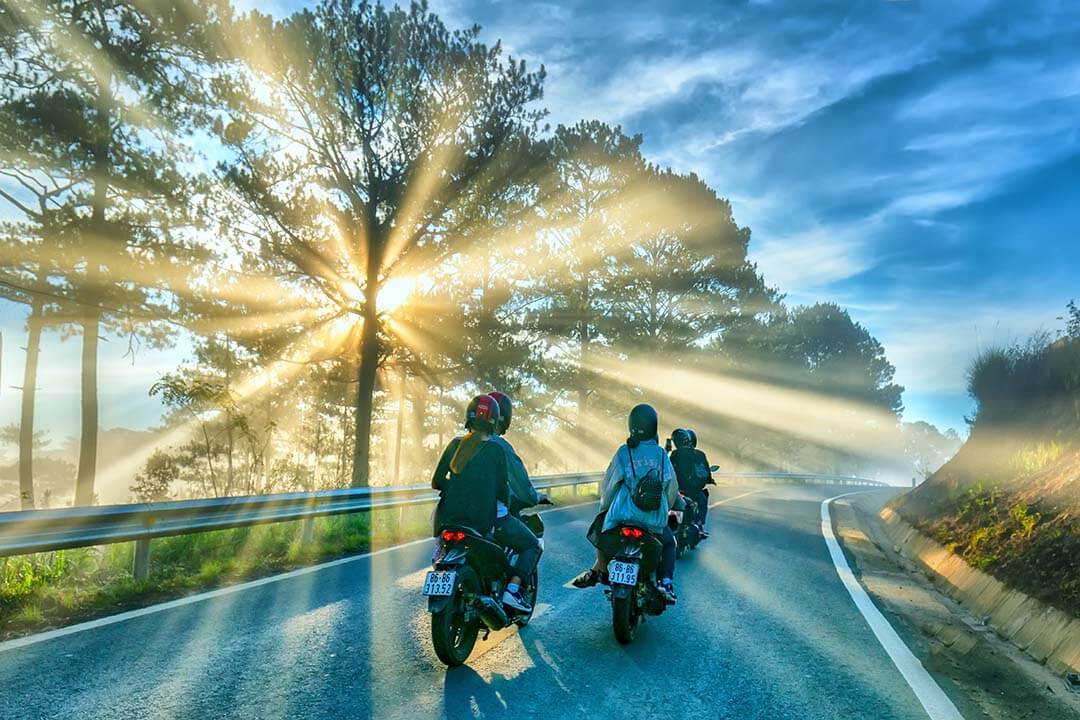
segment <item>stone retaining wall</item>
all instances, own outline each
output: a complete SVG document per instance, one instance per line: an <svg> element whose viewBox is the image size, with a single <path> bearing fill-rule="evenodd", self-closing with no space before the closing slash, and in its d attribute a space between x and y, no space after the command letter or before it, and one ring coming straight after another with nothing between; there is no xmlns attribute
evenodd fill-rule
<svg viewBox="0 0 1080 720"><path fill-rule="evenodd" d="M897 551L935 575L946 592L973 614L981 618L1002 637L1008 640L1059 675L1080 671L1080 620L1008 587L989 575L970 566L960 557L918 531L889 508L883 508L880 515L886 530Z"/></svg>

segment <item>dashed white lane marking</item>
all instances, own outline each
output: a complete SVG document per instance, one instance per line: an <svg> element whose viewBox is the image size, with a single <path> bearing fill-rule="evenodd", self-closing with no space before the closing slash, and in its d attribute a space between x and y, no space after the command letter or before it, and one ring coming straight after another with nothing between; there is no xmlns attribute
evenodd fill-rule
<svg viewBox="0 0 1080 720"><path fill-rule="evenodd" d="M28 636L0 642L0 653L28 646L56 638L74 634L106 626L223 596L297 577L387 553L406 547L432 542L431 537L417 540L375 551L338 559L246 582L228 586L162 603Z"/></svg>
<svg viewBox="0 0 1080 720"><path fill-rule="evenodd" d="M432 538L422 538L416 540L370 552L338 559L246 582L228 586L178 599L88 621L11 640L0 642L0 653L32 645L49 640L126 621L183 606L293 578L361 560L415 545L432 542ZM575 504L542 510L541 513L554 512L577 507L581 504Z"/></svg>
<svg viewBox="0 0 1080 720"><path fill-rule="evenodd" d="M766 488L747 492L732 497L719 500L710 504L709 507L711 508L743 498L752 495L765 492ZM572 578L562 585L562 587L570 589L577 589L572 583L574 578Z"/></svg>
<svg viewBox="0 0 1080 720"><path fill-rule="evenodd" d="M767 491L765 489L756 490L747 492L728 498L720 500L709 504L709 507L712 508L727 503L752 495L761 493Z"/></svg>
<svg viewBox="0 0 1080 720"><path fill-rule="evenodd" d="M853 573L834 534L830 512L830 505L834 500L867 491L857 491L843 494L824 500L821 505L821 530L833 562L840 579L881 645L913 691L931 720L963 720L962 716L952 702L937 684L873 603L868 594L858 582Z"/></svg>
<svg viewBox="0 0 1080 720"><path fill-rule="evenodd" d="M123 622L145 616L278 582L361 560L415 545L432 542L430 537L416 540L370 552L338 559L298 569L165 602L19 638L0 642L0 653L25 647L49 640ZM540 513L556 512L578 507L586 503L579 503L541 510Z"/></svg>

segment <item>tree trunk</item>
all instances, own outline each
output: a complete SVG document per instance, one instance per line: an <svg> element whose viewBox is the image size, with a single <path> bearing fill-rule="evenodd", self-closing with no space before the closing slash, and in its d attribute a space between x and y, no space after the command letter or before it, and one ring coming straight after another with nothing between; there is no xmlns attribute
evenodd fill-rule
<svg viewBox="0 0 1080 720"><path fill-rule="evenodd" d="M396 428L393 485L399 484L401 473L401 465L402 445L404 429L404 422L406 395L406 372L401 368L399 382L398 408Z"/></svg>
<svg viewBox="0 0 1080 720"><path fill-rule="evenodd" d="M381 263L369 257L369 268L365 291L365 301L358 373L354 435L354 454L351 487L368 487L370 476L370 437L379 352L378 319L376 300L379 287L378 280L378 268ZM376 254L369 249L369 255ZM370 271L373 263L375 271Z"/></svg>
<svg viewBox="0 0 1080 720"><path fill-rule="evenodd" d="M94 502L98 430L98 408L97 359L100 312L91 310L83 320L83 337L81 367L81 424L80 447L74 506L90 505Z"/></svg>
<svg viewBox="0 0 1080 720"><path fill-rule="evenodd" d="M226 335L225 341L226 347L225 390L226 395L225 400L227 409L226 413L227 449L227 470L225 495L229 497L233 492L235 475L234 470L234 422L231 391L231 380L233 359L230 338Z"/></svg>
<svg viewBox="0 0 1080 720"><path fill-rule="evenodd" d="M34 296L27 324L28 334L22 391L19 430L19 477L21 504L21 509L26 510L35 508L35 500L32 463L33 459L34 425L37 373L41 336L43 328L42 315L42 302L39 296Z"/></svg>
<svg viewBox="0 0 1080 720"><path fill-rule="evenodd" d="M426 382L422 376L417 376L411 385L411 402L413 419L409 431L414 440L414 451L415 455L411 456L405 468L411 473L419 475L410 482L419 480L428 464L428 450L424 444L428 415L429 389Z"/></svg>
<svg viewBox="0 0 1080 720"><path fill-rule="evenodd" d="M98 433L97 353L100 328L101 312L96 306L102 295L100 286L103 282L100 265L91 259L87 267L88 309L83 321L83 336L81 378L81 420L79 461L74 505L92 505L94 498ZM113 110L112 73L106 70L105 77L100 79L95 117L95 142L93 148L94 187L92 202L90 245L98 245L99 250L116 239L109 237L106 216L106 208L108 203L111 127Z"/></svg>

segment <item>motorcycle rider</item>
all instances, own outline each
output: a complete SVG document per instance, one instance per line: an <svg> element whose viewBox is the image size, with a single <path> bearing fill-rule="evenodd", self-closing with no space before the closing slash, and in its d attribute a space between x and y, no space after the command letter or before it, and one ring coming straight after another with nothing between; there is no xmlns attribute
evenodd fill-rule
<svg viewBox="0 0 1080 720"><path fill-rule="evenodd" d="M508 475L511 497L509 513L514 516L518 516L521 510L541 504L541 497L532 484L524 464L509 441L504 437L512 421L513 409L512 399L506 394L500 391L493 391L488 394L498 402L501 417L491 440L504 449L507 455Z"/></svg>
<svg viewBox="0 0 1080 720"><path fill-rule="evenodd" d="M705 468L705 477L701 477L700 456L704 454L692 447L692 434L688 429L678 428L671 433L671 441L674 447L669 456L678 480L680 492L695 503L697 514L693 521L697 526L701 537L705 539L704 520L709 498L704 489L706 484L710 478L707 464Z"/></svg>
<svg viewBox="0 0 1080 720"><path fill-rule="evenodd" d="M629 436L625 444L616 451L601 483L600 511L586 535L597 548L597 559L593 566L576 577L571 583L578 588L591 587L604 580L609 552L605 552L613 538L617 541L618 525L629 522L646 528L662 541L662 550L657 572L659 579L659 590L670 604L677 600L673 584L676 555L676 540L667 523L669 512L682 510L684 504L679 494L676 476L667 454L658 442L658 417L654 408L646 404L639 404L631 410L628 420ZM632 500L632 488L651 470L657 471L663 484L659 509L651 511L643 510Z"/></svg>
<svg viewBox="0 0 1080 720"><path fill-rule="evenodd" d="M500 413L498 401L487 394L474 397L466 409L465 436L452 439L441 456L432 480L432 487L440 491L440 499L436 511L435 532L443 525L462 525L483 534L493 534L495 541L514 550L517 554L512 576L503 594L502 602L513 609L526 613L532 610L521 589L522 578L531 576L539 557L539 545L537 539L521 522L507 513L510 497L506 452L492 439L499 423Z"/></svg>
<svg viewBox="0 0 1080 720"><path fill-rule="evenodd" d="M716 483L712 476L711 465L705 453L697 448L698 440L696 431L687 428L690 440L690 446L695 456L695 475L702 488L701 493L705 501L699 505L698 516L698 523L702 539L707 538L709 535L705 527L708 509L708 500L709 494L704 485Z"/></svg>

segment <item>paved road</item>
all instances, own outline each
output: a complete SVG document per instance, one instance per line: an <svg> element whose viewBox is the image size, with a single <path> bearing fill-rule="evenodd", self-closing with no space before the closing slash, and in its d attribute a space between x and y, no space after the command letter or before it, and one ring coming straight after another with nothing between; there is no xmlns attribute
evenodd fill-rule
<svg viewBox="0 0 1080 720"><path fill-rule="evenodd" d="M563 585L592 559L583 536L594 507L562 508L545 515L548 531L538 615L526 630L500 632L478 646L468 666L447 672L430 649L426 606L418 592L431 555L429 544L415 544L247 590L0 653L0 718L503 718L660 717L797 719L870 718L877 720L926 718L916 699L875 639L838 579L820 533L820 500L842 491L835 487L762 486L714 490L713 499L733 498L712 510L712 538L678 565L679 605L647 622L631 647L617 646L610 629L610 608L599 590L576 591Z"/></svg>

